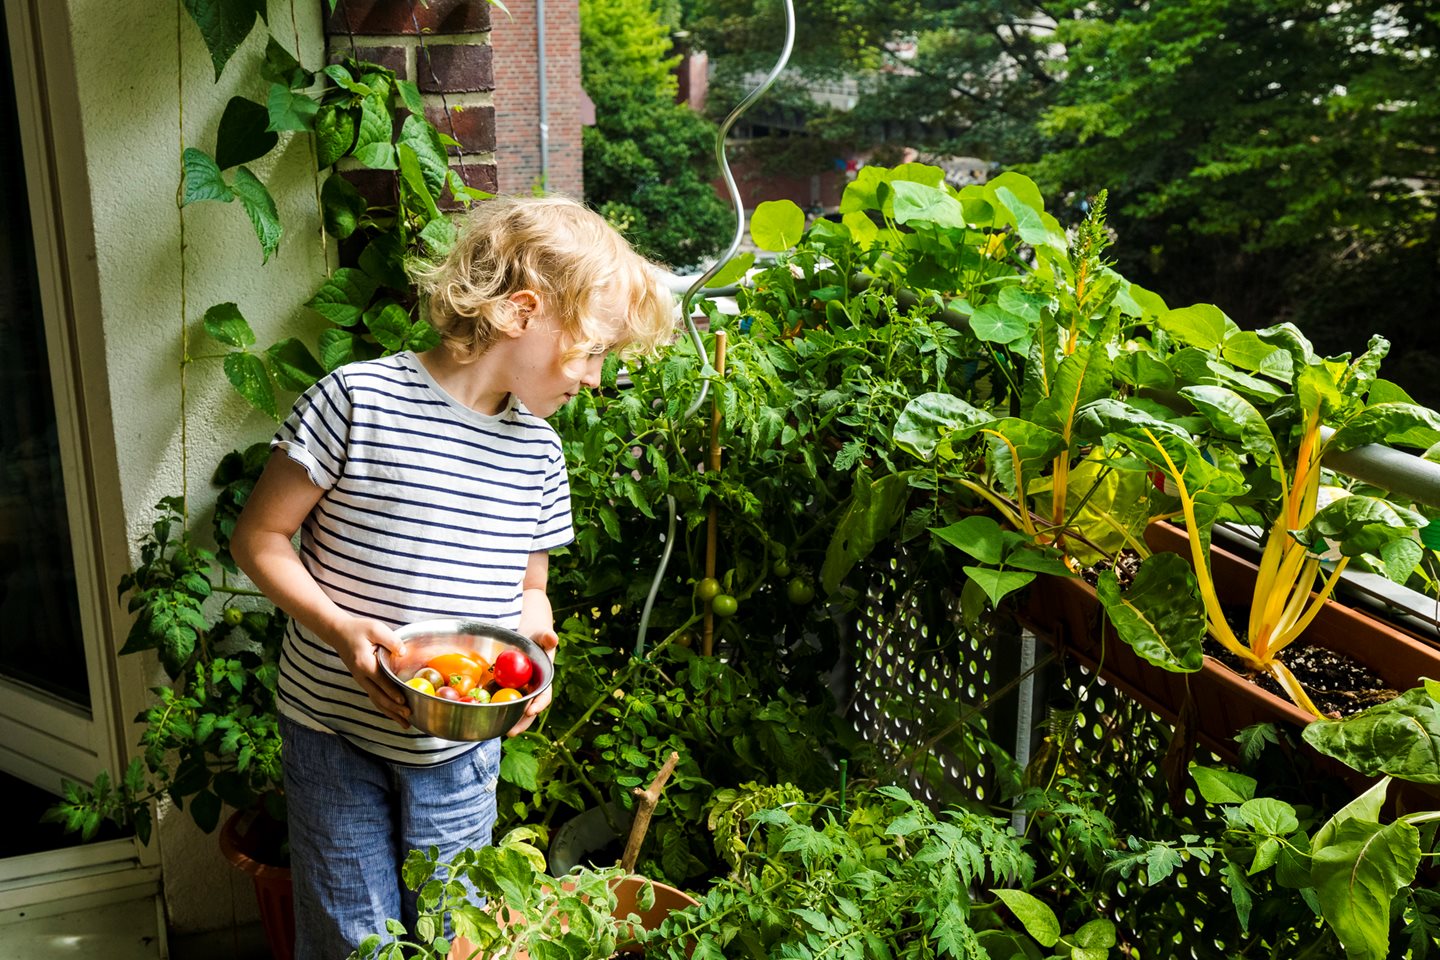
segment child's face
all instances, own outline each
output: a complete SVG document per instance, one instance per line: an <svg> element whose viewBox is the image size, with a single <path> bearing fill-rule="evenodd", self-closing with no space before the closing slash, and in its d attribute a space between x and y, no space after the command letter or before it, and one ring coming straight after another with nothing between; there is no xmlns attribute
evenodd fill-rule
<svg viewBox="0 0 1440 960"><path fill-rule="evenodd" d="M513 392L532 413L543 418L551 415L583 389L599 387L603 361L611 346L609 342L591 345L589 351L577 357L569 356L575 344L573 336L561 330L557 319L543 311L543 305L532 316L515 345L513 376ZM624 304L615 296L597 296L590 307L607 328L621 330Z"/></svg>

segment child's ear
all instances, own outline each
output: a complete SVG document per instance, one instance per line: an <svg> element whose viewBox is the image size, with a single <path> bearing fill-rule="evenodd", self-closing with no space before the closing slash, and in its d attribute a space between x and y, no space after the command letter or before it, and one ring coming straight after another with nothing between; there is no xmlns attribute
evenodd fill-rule
<svg viewBox="0 0 1440 960"><path fill-rule="evenodd" d="M540 299L537 293L528 289L515 292L509 298L510 302L514 305L517 317L520 322L520 330L526 328L531 320L538 312L540 305Z"/></svg>

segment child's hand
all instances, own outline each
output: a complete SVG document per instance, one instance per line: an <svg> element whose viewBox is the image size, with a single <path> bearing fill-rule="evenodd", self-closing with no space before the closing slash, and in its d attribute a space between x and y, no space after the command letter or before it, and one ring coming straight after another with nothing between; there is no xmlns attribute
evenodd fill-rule
<svg viewBox="0 0 1440 960"><path fill-rule="evenodd" d="M404 655L405 645L387 626L377 620L352 617L340 622L329 640L358 684L379 710L399 724L403 730L409 728L409 711L402 694L383 676L375 652L375 646L385 647L394 658Z"/></svg>
<svg viewBox="0 0 1440 960"><path fill-rule="evenodd" d="M552 684L537 696L527 705L524 715L507 733L507 737L513 737L529 728L537 715L549 705L552 699L553 680ZM530 638L543 649L553 665L555 658L555 651L558 646L558 635L550 628L535 631L529 634Z"/></svg>

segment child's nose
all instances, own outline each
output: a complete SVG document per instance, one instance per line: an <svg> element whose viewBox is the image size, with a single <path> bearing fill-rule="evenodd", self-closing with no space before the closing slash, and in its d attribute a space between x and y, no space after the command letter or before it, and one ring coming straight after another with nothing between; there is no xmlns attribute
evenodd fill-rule
<svg viewBox="0 0 1440 960"><path fill-rule="evenodd" d="M604 358L600 356L596 356L589 359L586 364L581 379L581 383L591 388L597 388L600 384Z"/></svg>

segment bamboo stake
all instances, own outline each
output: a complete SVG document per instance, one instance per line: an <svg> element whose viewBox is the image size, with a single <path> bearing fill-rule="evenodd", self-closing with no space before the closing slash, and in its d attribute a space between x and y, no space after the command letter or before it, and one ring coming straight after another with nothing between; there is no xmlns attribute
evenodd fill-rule
<svg viewBox="0 0 1440 960"><path fill-rule="evenodd" d="M708 579L716 576L718 531L718 509L713 499L708 508L705 574ZM717 391L712 404L711 433L707 470L717 474L721 468L721 449L719 438L722 414ZM713 604L706 600L703 626L702 651L705 656L713 655L714 637L714 621ZM724 377L727 335L723 330L715 334L715 359L714 364L717 378Z"/></svg>
<svg viewBox="0 0 1440 960"><path fill-rule="evenodd" d="M678 752L672 750L649 787L643 790L638 787L632 788L632 794L638 799L631 828L621 862L622 868L628 873L633 873L648 826L661 794L678 761Z"/></svg>

